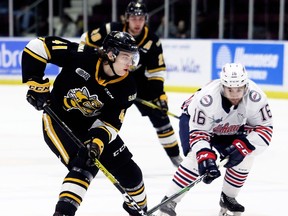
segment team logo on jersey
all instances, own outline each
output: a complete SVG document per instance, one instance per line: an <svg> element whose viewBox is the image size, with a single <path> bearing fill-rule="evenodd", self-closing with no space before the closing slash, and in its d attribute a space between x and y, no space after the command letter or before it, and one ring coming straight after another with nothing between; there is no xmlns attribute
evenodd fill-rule
<svg viewBox="0 0 288 216"><path fill-rule="evenodd" d="M218 123L222 122L223 118L223 117L216 119L213 115L212 118L210 117L207 118L211 119L212 123L220 124Z"/></svg>
<svg viewBox="0 0 288 216"><path fill-rule="evenodd" d="M218 135L232 135L236 134L239 129L240 129L241 125L231 125L228 123L224 123L226 124L219 124L217 127L213 128L213 133L217 134Z"/></svg>
<svg viewBox="0 0 288 216"><path fill-rule="evenodd" d="M213 103L213 99L211 95L206 95L201 98L200 102L204 107L208 107L209 106Z"/></svg>
<svg viewBox="0 0 288 216"><path fill-rule="evenodd" d="M87 81L90 77L90 74L88 73L84 70L80 68L78 68L75 70L78 75L82 77Z"/></svg>
<svg viewBox="0 0 288 216"><path fill-rule="evenodd" d="M261 100L261 96L260 93L256 92L258 91L252 90L251 90L249 94L249 97L251 101L255 102L259 102Z"/></svg>
<svg viewBox="0 0 288 216"><path fill-rule="evenodd" d="M83 89L77 88L68 90L67 96L64 97L64 105L67 109L67 111L74 110L72 109L77 109L83 113L83 115L89 117L99 115L99 110L103 107L103 103L99 100L97 95L91 95L86 87L81 88Z"/></svg>

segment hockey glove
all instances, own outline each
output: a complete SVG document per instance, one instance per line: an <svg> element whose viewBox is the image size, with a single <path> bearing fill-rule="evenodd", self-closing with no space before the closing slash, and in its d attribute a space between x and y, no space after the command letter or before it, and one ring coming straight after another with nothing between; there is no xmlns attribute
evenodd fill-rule
<svg viewBox="0 0 288 216"><path fill-rule="evenodd" d="M104 144L103 143L100 139L96 138L93 138L93 139L86 142L85 142L88 155L88 159L87 160L86 165L91 166L95 166L95 162L97 158L98 160L104 148Z"/></svg>
<svg viewBox="0 0 288 216"><path fill-rule="evenodd" d="M234 140L231 145L224 149L224 151L221 155L221 158L224 158L228 156L228 162L223 167L230 168L237 165L242 162L246 155L247 155L252 152L256 148L245 138L247 137L242 137Z"/></svg>
<svg viewBox="0 0 288 216"><path fill-rule="evenodd" d="M203 178L203 182L206 184L210 184L214 179L218 178L221 174L216 164L217 154L216 156L215 152L207 148L204 148L197 152L196 156L197 156L199 175L203 175L206 173L208 174Z"/></svg>
<svg viewBox="0 0 288 216"><path fill-rule="evenodd" d="M166 94L165 93L161 95L160 94L159 98L154 99L152 102L159 107L159 109L155 109L156 112L155 113L157 112L157 115L160 115L162 119L163 118L167 117L168 105L168 99Z"/></svg>
<svg viewBox="0 0 288 216"><path fill-rule="evenodd" d="M29 85L29 89L26 95L26 98L29 103L33 106L34 106L36 110L43 110L44 103L45 104L50 104L50 89L49 91L50 86L49 79L47 78L44 80L31 80L26 83Z"/></svg>
<svg viewBox="0 0 288 216"><path fill-rule="evenodd" d="M214 179L218 178L221 174L216 164L216 161L217 157L215 153L215 152L207 148L204 148L197 152L197 156L199 175L201 175L208 174L203 178L203 182L207 184L210 184Z"/></svg>

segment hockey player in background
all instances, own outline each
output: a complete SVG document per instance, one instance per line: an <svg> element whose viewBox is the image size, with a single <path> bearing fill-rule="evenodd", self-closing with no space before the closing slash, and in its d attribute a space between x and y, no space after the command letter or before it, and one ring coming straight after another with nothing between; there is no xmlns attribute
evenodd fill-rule
<svg viewBox="0 0 288 216"><path fill-rule="evenodd" d="M70 171L64 179L55 210L54 216L73 216L80 205L92 180L96 176L98 169L95 165L96 158L108 169L142 209L146 210L146 196L141 169L132 159L132 155L118 134L122 124L127 108L132 105L136 95L136 85L130 74L129 69L137 66L139 59L138 47L134 38L128 33L113 31L108 34L104 40L102 49L96 49L82 44L74 43L59 37L51 37L39 38L31 40L24 49L22 57L22 67L23 83L27 83L29 87L27 94L27 101L38 110L43 110L43 106L47 104L83 143L83 147L78 147L56 122L44 110L43 117L43 132L45 141L53 152ZM49 90L50 84L48 78L44 79L46 63L52 63L62 68L53 85L53 90ZM124 198L123 208L132 216L141 215L128 204Z"/></svg>
<svg viewBox="0 0 288 216"><path fill-rule="evenodd" d="M155 129L160 143L163 147L173 164L177 167L181 163L182 159L179 153L179 147L177 139L169 118L167 114L168 108L168 99L164 89L164 81L166 73L166 66L164 60L162 46L159 39L149 28L146 24L148 20L148 14L146 6L142 1L133 1L128 4L125 13L125 23L119 22L115 22L107 23L100 27L84 33L81 37L81 40L90 46L97 47L101 46L103 40L108 33L113 30L128 32L135 38L139 47L140 57L139 65L133 75L137 85L137 97L152 102L161 108L161 110L151 108L136 102L135 104L143 116L148 116L152 124Z"/></svg>
<svg viewBox="0 0 288 216"><path fill-rule="evenodd" d="M209 184L215 179L219 177L220 173L216 162L217 158L228 158L228 162L224 166L226 169L220 200L221 211L219 215L223 216L228 215L235 215L239 216L246 208L237 202L236 198L245 182L251 169L254 158L265 150L269 145L271 141L273 129L272 120L272 116L266 96L263 92L253 81L249 80L245 69L241 64L235 63L229 63L224 65L220 74L220 79L215 80L210 83L197 92L184 102L182 107L183 111L180 121L180 131L184 137L190 137L182 144L184 153L186 156L174 175L173 180L163 200L179 191L193 181L200 175L207 173L207 175L203 180L204 183ZM185 195L182 195L161 207L158 216L176 216L175 207Z"/></svg>

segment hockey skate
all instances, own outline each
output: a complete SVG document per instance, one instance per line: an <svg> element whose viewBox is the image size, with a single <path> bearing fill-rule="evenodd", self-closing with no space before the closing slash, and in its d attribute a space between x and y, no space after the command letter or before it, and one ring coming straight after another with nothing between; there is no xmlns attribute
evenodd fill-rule
<svg viewBox="0 0 288 216"><path fill-rule="evenodd" d="M243 206L237 202L235 198L228 197L227 195L222 192L221 194L220 201L221 210L220 211L219 216L241 216L241 215L245 210L244 206Z"/></svg>
<svg viewBox="0 0 288 216"><path fill-rule="evenodd" d="M176 208L177 203L173 201L171 201L167 203L161 207L160 206L159 213L158 212L157 216L176 216L175 208ZM162 202L166 199L167 199L166 195L162 200Z"/></svg>
<svg viewBox="0 0 288 216"><path fill-rule="evenodd" d="M65 215L58 212L56 212L52 215L55 216L68 216L70 215Z"/></svg>
<svg viewBox="0 0 288 216"><path fill-rule="evenodd" d="M176 156L170 157L170 159L173 164L177 169L178 167L181 163L183 160L179 154L178 156Z"/></svg>

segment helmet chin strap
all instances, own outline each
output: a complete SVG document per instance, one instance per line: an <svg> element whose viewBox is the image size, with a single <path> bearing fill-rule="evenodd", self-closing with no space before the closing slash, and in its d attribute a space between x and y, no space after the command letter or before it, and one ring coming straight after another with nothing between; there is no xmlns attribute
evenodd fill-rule
<svg viewBox="0 0 288 216"><path fill-rule="evenodd" d="M115 72L113 64L115 61L113 61L113 62L109 60L108 63L113 73L116 77L121 77L115 73L117 72Z"/></svg>
<svg viewBox="0 0 288 216"><path fill-rule="evenodd" d="M114 69L113 63L114 65L117 56L113 53L111 57L110 58L107 54L106 56L107 56L108 63L113 73L116 77L120 77L121 76L117 75Z"/></svg>

